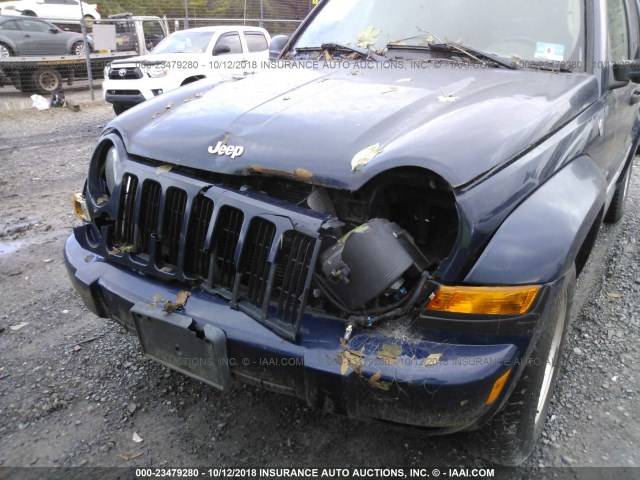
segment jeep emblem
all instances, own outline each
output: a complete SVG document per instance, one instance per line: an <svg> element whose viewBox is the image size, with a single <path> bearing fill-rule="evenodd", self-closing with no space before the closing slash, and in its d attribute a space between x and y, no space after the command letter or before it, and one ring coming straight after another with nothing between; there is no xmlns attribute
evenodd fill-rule
<svg viewBox="0 0 640 480"><path fill-rule="evenodd" d="M123 68L118 71L118 75L121 77L125 77L127 73L127 70L124 68Z"/></svg>
<svg viewBox="0 0 640 480"><path fill-rule="evenodd" d="M232 160L241 156L244 152L244 147L240 146L226 145L220 140L215 147L211 146L209 147L208 152L213 155L223 155L230 156Z"/></svg>

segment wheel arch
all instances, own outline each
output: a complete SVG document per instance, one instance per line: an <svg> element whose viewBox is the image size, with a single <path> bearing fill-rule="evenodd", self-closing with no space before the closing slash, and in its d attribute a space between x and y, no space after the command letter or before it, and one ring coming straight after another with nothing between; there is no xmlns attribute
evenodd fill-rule
<svg viewBox="0 0 640 480"><path fill-rule="evenodd" d="M204 75L195 75L185 79L181 84L181 86L183 86L206 78L206 76Z"/></svg>
<svg viewBox="0 0 640 480"><path fill-rule="evenodd" d="M508 285L549 283L559 278L579 260L586 262L584 255L588 256L599 227L599 218L604 210L607 188L605 179L601 171L588 156L581 156L571 162L540 187L509 216L497 231L465 279L465 283L481 285Z"/></svg>

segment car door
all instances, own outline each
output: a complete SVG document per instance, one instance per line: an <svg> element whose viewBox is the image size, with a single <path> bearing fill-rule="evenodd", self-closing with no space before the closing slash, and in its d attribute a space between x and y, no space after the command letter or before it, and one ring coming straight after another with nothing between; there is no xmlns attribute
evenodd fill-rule
<svg viewBox="0 0 640 480"><path fill-rule="evenodd" d="M47 19L58 20L78 20L80 17L80 8L78 2L75 0L41 0L41 12L40 16Z"/></svg>
<svg viewBox="0 0 640 480"><path fill-rule="evenodd" d="M607 181L610 185L617 177L632 146L632 127L637 116L640 103L640 86L632 82L625 84L617 84L611 79L610 88L605 96L606 100L605 118L602 135L602 148L598 155L606 174ZM639 47L638 14L635 0L607 0L608 28L608 41L609 45L607 63L611 65L613 63L634 58Z"/></svg>
<svg viewBox="0 0 640 480"><path fill-rule="evenodd" d="M20 19L18 21L23 37L22 39L26 55L41 55L66 54L66 40L62 34L52 32L53 26L46 22L35 19Z"/></svg>
<svg viewBox="0 0 640 480"><path fill-rule="evenodd" d="M12 41L15 45L14 54L19 56L20 55L26 55L24 34L21 30L19 24L17 20L8 20L10 21L3 22L0 26L0 33L5 37Z"/></svg>
<svg viewBox="0 0 640 480"><path fill-rule="evenodd" d="M268 42L263 32L257 31L245 31L243 34L245 40L247 53L245 55L248 60L256 61L268 60Z"/></svg>
<svg viewBox="0 0 640 480"><path fill-rule="evenodd" d="M235 66L235 62L238 62L244 59L244 53L239 32L234 31L221 34L218 38L213 49L213 55L222 62L222 60L227 68ZM219 52L218 48L226 46L230 47L228 52Z"/></svg>

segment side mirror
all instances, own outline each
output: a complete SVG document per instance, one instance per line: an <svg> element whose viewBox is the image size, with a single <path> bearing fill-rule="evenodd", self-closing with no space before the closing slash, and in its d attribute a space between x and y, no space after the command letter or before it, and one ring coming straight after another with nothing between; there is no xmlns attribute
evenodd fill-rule
<svg viewBox="0 0 640 480"><path fill-rule="evenodd" d="M231 49L229 45L223 44L219 45L218 45L214 48L213 53L214 56L231 53Z"/></svg>
<svg viewBox="0 0 640 480"><path fill-rule="evenodd" d="M618 62L613 64L613 72L615 80L619 82L627 82L640 83L640 60L633 60L631 61Z"/></svg>
<svg viewBox="0 0 640 480"><path fill-rule="evenodd" d="M54 28L51 28L49 29L50 33L54 34L58 34L60 31L58 29Z"/></svg>
<svg viewBox="0 0 640 480"><path fill-rule="evenodd" d="M289 37L285 35L277 35L271 39L269 46L269 59L273 61L278 59L280 55L289 41Z"/></svg>

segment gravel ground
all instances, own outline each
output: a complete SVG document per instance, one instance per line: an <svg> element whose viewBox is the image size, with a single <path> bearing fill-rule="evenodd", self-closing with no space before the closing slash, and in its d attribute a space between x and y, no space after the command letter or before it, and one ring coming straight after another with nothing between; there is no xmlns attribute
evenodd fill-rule
<svg viewBox="0 0 640 480"><path fill-rule="evenodd" d="M195 466L274 467L317 466L344 467L405 466L494 467L465 453L457 436L428 438L372 423L364 423L309 409L300 401L238 384L226 395L143 358L137 340L117 326L88 312L70 285L62 259L63 244L75 222L70 197L81 188L99 129L114 115L105 104L92 104L76 114L64 109L5 113L0 117L0 399L0 466ZM640 221L640 169L636 166L627 213L620 225L603 227L595 252L578 285L572 327L563 359L565 372L555 394L543 438L530 459L520 468L508 473L511 478L537 478L550 466L562 467L574 477L585 466L640 466L639 360L640 284L638 229ZM133 442L134 433L144 440Z"/></svg>

